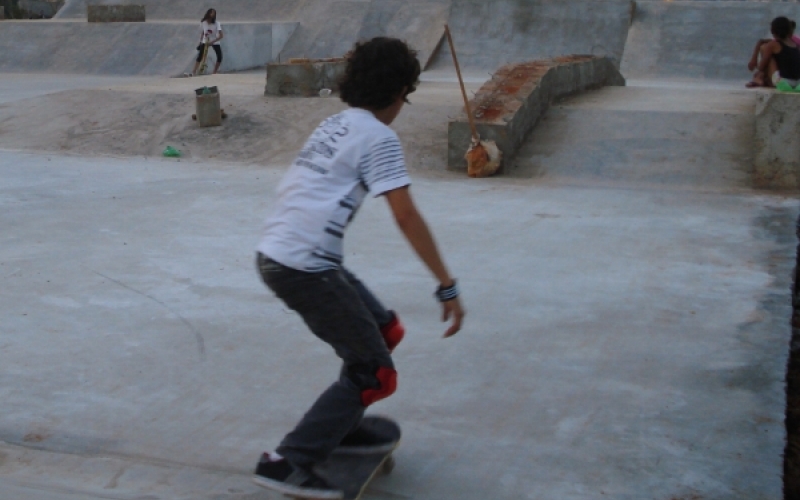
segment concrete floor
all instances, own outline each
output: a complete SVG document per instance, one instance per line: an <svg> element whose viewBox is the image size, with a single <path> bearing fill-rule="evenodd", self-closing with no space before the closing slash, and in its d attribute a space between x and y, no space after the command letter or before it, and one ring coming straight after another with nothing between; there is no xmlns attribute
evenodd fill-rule
<svg viewBox="0 0 800 500"><path fill-rule="evenodd" d="M348 235L348 264L402 317L410 335L395 353L401 381L397 394L372 409L399 419L405 433L393 475L375 481L368 499L749 499L781 499L785 367L790 333L790 284L796 245L797 196L753 191L742 184L739 163L710 154L706 163L688 162L682 170L702 169L703 175L681 177L704 183L637 181L617 172L605 180L595 164L582 177L575 159L555 183L547 172L564 172L570 158L532 148L530 157L547 165L541 176L471 180L454 173L416 175L413 191L462 287L468 314L463 332L446 341L431 292L436 285L402 240L381 199L367 202ZM259 229L285 165L88 157L8 151L0 155L0 402L0 499L279 499L249 483L248 476L260 452L273 447L338 371L336 358L260 284L252 262ZM730 126L747 127L725 114L740 114L753 95L730 96L706 104ZM23 81L0 75L0 94L6 102L31 95ZM630 155L627 168L658 172L660 161ZM579 100L565 107L559 123L568 123L576 109L604 107ZM682 101L693 89L662 97ZM650 103L645 90L631 92ZM705 99L695 98L698 113Z"/></svg>

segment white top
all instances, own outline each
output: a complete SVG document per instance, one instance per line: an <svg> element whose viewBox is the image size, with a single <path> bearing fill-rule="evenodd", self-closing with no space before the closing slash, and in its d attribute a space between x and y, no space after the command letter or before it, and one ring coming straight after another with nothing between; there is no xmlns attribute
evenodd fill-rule
<svg viewBox="0 0 800 500"><path fill-rule="evenodd" d="M397 134L368 111L356 108L350 108L323 121L312 134L277 188L278 200L273 212L266 220L263 237L258 247L259 252L288 267L307 272L316 272L338 268L343 260L343 238L345 229L359 208L368 192L375 196L409 185L410 181L406 168L402 148Z"/></svg>
<svg viewBox="0 0 800 500"><path fill-rule="evenodd" d="M221 23L217 22L212 23L208 23L206 20L201 23L201 43L205 43L209 40L217 39L218 33L222 31ZM221 45L217 42L212 45Z"/></svg>

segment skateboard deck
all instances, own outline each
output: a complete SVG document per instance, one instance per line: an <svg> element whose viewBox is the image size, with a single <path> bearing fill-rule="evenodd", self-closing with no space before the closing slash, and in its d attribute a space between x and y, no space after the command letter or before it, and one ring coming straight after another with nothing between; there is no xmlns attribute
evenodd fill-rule
<svg viewBox="0 0 800 500"><path fill-rule="evenodd" d="M198 75L204 75L207 70L208 66L207 61L208 53L210 44L207 42L204 43L203 53L200 66L198 70Z"/></svg>
<svg viewBox="0 0 800 500"><path fill-rule="evenodd" d="M350 453L344 448L339 448L332 454L328 460L316 466L314 471L330 483L344 492L343 500L359 500L369 484L379 474L389 474L394 467L393 451L399 445L401 430L397 423L385 417L376 417L370 416L363 419L362 424L396 442L393 449L385 453L371 454ZM290 498L308 498L291 495Z"/></svg>

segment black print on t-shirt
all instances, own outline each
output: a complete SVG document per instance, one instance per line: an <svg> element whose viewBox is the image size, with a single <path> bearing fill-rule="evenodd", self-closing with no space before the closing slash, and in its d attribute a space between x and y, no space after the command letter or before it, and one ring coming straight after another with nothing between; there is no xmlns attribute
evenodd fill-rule
<svg viewBox="0 0 800 500"><path fill-rule="evenodd" d="M297 165L305 167L310 169L320 174L324 175L328 173L328 170L310 161L300 158L298 158L295 162Z"/></svg>
<svg viewBox="0 0 800 500"><path fill-rule="evenodd" d="M343 261L342 248L342 242L345 230L353 219L367 192L366 188L361 184L357 184L348 195L339 201L331 217L327 222L325 229L325 234L317 247L312 254L318 258L338 265Z"/></svg>
<svg viewBox="0 0 800 500"><path fill-rule="evenodd" d="M319 165L313 161L317 155L321 156L327 159L332 159L339 150L334 146L338 141L338 139L347 136L349 132L349 128L344 124L340 116L334 116L324 121L312 135L298 155L296 162L299 166L305 167L324 175L328 173L328 169Z"/></svg>

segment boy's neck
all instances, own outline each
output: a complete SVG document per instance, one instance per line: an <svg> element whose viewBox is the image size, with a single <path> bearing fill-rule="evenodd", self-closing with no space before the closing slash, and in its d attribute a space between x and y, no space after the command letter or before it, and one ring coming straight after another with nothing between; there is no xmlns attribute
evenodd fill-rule
<svg viewBox="0 0 800 500"><path fill-rule="evenodd" d="M382 109L377 109L357 107L356 109L362 109L371 113L381 122L388 126L395 120L403 106L404 102L401 97L399 98L389 106Z"/></svg>

